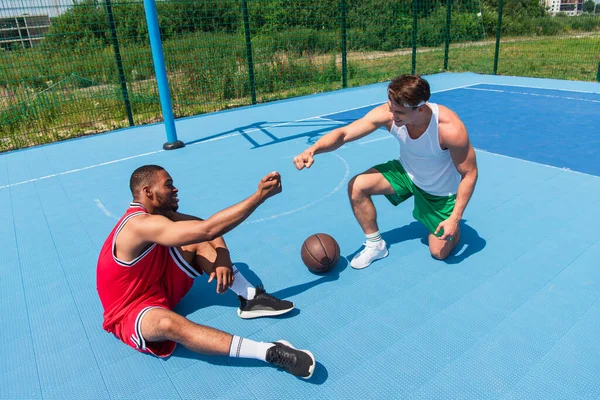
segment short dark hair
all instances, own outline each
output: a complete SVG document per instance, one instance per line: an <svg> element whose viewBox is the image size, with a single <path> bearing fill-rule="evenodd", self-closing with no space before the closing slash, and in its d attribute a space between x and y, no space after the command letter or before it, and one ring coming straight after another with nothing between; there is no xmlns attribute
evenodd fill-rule
<svg viewBox="0 0 600 400"><path fill-rule="evenodd" d="M152 184L154 176L157 172L164 170L164 168L160 166L156 165L145 165L136 169L132 174L130 178L130 189L134 197L138 190L144 186Z"/></svg>
<svg viewBox="0 0 600 400"><path fill-rule="evenodd" d="M388 86L388 95L389 99L398 104L407 107L416 107L419 103L428 101L431 95L429 83L418 75L405 74L393 79Z"/></svg>

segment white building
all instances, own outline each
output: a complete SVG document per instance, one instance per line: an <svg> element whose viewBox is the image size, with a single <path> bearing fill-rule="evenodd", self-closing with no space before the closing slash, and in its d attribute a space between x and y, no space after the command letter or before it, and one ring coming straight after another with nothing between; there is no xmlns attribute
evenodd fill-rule
<svg viewBox="0 0 600 400"><path fill-rule="evenodd" d="M43 40L44 34L48 31L50 24L50 19L48 15L25 15L20 16L6 17L0 17L0 49L8 49L17 47L24 48L28 48L37 44Z"/></svg>
<svg viewBox="0 0 600 400"><path fill-rule="evenodd" d="M561 10L560 9L561 0L545 0L545 5L546 7L549 11L551 15L554 15Z"/></svg>
<svg viewBox="0 0 600 400"><path fill-rule="evenodd" d="M545 5L548 9L551 15L555 15L559 12L563 12L570 16L575 16L581 14L583 11L583 4L585 0L545 0Z"/></svg>

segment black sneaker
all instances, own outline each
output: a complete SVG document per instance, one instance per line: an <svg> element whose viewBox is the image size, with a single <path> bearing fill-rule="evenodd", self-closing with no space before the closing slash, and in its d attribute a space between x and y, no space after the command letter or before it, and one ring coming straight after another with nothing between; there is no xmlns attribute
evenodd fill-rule
<svg viewBox="0 0 600 400"><path fill-rule="evenodd" d="M283 340L278 341L273 343L276 345L268 349L266 355L266 361L291 373L304 379L308 379L312 376L315 366L315 360L313 354L307 350L299 350L295 348L288 342Z"/></svg>
<svg viewBox="0 0 600 400"><path fill-rule="evenodd" d="M281 315L290 311L294 308L294 304L292 302L278 299L270 294L266 293L262 285L256 287L256 295L252 300L248 300L238 295L240 302L240 307L238 310L238 314L241 318L248 319L260 317Z"/></svg>

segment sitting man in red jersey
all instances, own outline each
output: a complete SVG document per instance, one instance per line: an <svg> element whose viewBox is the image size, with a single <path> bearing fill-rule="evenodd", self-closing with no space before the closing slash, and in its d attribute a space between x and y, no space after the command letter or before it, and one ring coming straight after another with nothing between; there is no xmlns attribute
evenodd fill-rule
<svg viewBox="0 0 600 400"><path fill-rule="evenodd" d="M275 342L258 342L195 323L172 310L190 289L195 278L205 272L209 275L209 282L217 278L217 293L230 289L236 293L240 300L238 315L242 318L282 315L294 309L293 303L272 297L261 286L254 288L231 263L229 252L222 236L245 220L265 200L281 192L281 181L278 172L271 172L260 181L256 192L246 199L215 214L206 220L178 213L178 192L171 177L164 168L154 165L147 165L134 170L130 180L133 202L107 238L100 252L97 269L97 288L104 310L104 329L138 351L164 357L171 355L178 342L194 352L258 359L268 362L308 380L314 371L315 359L309 351L296 349L288 342L282 340Z"/></svg>

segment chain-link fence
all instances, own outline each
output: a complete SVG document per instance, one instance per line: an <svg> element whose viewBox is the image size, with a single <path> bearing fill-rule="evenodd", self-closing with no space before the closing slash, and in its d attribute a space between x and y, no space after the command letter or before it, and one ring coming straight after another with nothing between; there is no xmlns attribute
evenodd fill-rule
<svg viewBox="0 0 600 400"><path fill-rule="evenodd" d="M533 0L322 0L318 2L302 0L164 0L156 3L166 66L175 117L187 116L256 103L384 81L403 73L429 74L447 70L584 80L600 80L600 7L575 0L574 7L544 6ZM0 151L4 151L123 127L161 121L161 110L142 0L0 0Z"/></svg>

